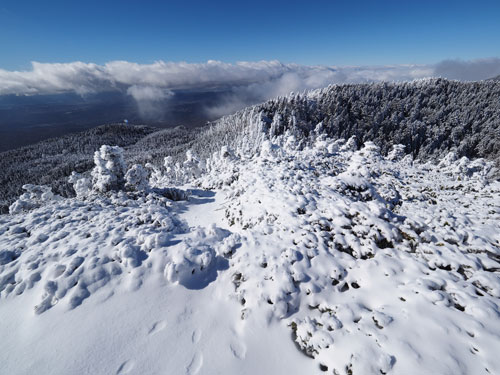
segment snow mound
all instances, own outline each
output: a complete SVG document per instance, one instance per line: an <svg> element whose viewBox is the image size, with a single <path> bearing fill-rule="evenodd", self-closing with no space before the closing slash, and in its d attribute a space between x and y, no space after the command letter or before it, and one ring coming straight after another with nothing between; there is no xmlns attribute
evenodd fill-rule
<svg viewBox="0 0 500 375"><path fill-rule="evenodd" d="M201 289L216 278L218 270L227 269L227 260L217 254L214 246L218 245L223 239L229 235L229 232L212 227L207 231L200 228L195 232L193 237L189 237L173 249L169 254L169 260L166 265L164 270L165 278L171 282L181 284L188 288Z"/></svg>
<svg viewBox="0 0 500 375"><path fill-rule="evenodd" d="M60 200L28 212L22 217L14 216L12 221L2 217L0 221L1 245L9 250L1 252L2 265L0 281L0 289L2 297L21 294L32 287L40 296L35 308L37 314L44 312L57 303L63 303L71 309L79 305L95 291L109 283L129 282L132 288L137 288L141 284L144 271L135 272L126 270L137 268L151 260L152 252L158 252L160 257L166 250L169 238L175 234L186 231L186 226L171 209L171 201L159 196L130 196L120 191L103 197L95 197L91 200L81 201L74 199Z"/></svg>

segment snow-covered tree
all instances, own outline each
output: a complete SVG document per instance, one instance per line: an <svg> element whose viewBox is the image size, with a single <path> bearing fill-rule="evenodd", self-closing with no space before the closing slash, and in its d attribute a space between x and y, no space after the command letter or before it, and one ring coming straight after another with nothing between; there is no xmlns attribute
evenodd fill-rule
<svg viewBox="0 0 500 375"><path fill-rule="evenodd" d="M203 163L191 149L186 152L186 159L183 164L183 171L184 175L188 180L192 179L196 179L200 177L204 168Z"/></svg>
<svg viewBox="0 0 500 375"><path fill-rule="evenodd" d="M131 167L130 167L125 175L125 185L126 189L136 191L144 191L149 188L148 177L149 173L145 168L138 164L135 164Z"/></svg>
<svg viewBox="0 0 500 375"><path fill-rule="evenodd" d="M85 197L89 195L91 193L92 189L92 183L90 179L85 177L82 177L82 175L74 171L73 171L69 178L68 177L68 182L73 185L73 187L78 198L79 197Z"/></svg>
<svg viewBox="0 0 500 375"><path fill-rule="evenodd" d="M93 189L100 192L105 192L113 190L119 190L124 187L126 166L123 155L123 149L117 146L113 146L103 145L99 150L94 153L94 160L95 166L91 173L92 177Z"/></svg>
<svg viewBox="0 0 500 375"><path fill-rule="evenodd" d="M400 144L395 144L387 156L387 159L393 161L398 161L402 159L405 155L405 146Z"/></svg>
<svg viewBox="0 0 500 375"><path fill-rule="evenodd" d="M41 206L44 202L61 199L61 197L53 194L49 186L44 186L30 184L22 185L25 193L20 196L9 208L9 214L15 214L30 210Z"/></svg>

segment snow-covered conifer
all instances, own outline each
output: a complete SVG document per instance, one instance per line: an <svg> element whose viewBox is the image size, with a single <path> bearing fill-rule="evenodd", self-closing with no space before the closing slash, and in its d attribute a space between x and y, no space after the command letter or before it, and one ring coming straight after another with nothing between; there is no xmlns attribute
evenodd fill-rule
<svg viewBox="0 0 500 375"><path fill-rule="evenodd" d="M358 141L356 136L355 135L351 137L347 140L347 141L341 148L340 150L343 151L356 151L358 146Z"/></svg>
<svg viewBox="0 0 500 375"><path fill-rule="evenodd" d="M196 179L200 177L204 168L203 169L203 164L200 160L191 150L186 151L186 159L183 164L183 170L184 174L188 179L192 179L192 178Z"/></svg>
<svg viewBox="0 0 500 375"><path fill-rule="evenodd" d="M164 165L165 171L167 176L171 176L173 172L174 168L173 169L174 165L172 156L168 156L164 158Z"/></svg>
<svg viewBox="0 0 500 375"><path fill-rule="evenodd" d="M93 189L100 192L105 192L113 190L119 190L123 188L125 180L124 179L126 168L123 155L123 149L117 146L113 146L103 145L99 150L94 153L94 160L95 166L92 172Z"/></svg>

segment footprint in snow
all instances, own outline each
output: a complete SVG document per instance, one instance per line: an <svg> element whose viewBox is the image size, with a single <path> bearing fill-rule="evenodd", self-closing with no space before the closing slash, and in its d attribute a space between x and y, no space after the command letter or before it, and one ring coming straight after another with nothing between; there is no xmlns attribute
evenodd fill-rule
<svg viewBox="0 0 500 375"><path fill-rule="evenodd" d="M237 341L233 341L230 345L230 348L232 353L236 358L240 359L244 359L246 355L246 346L241 342Z"/></svg>
<svg viewBox="0 0 500 375"><path fill-rule="evenodd" d="M117 375L126 374L130 372L133 368L135 364L134 361L130 360L127 360L121 364L116 373Z"/></svg>
<svg viewBox="0 0 500 375"><path fill-rule="evenodd" d="M197 373L201 370L203 363L203 356L200 352L196 352L193 357L190 363L187 367L186 370L186 374L188 375L192 375L199 374Z"/></svg>
<svg viewBox="0 0 500 375"><path fill-rule="evenodd" d="M192 343L195 344L199 343L199 342L201 338L201 331L197 329L193 331L192 336Z"/></svg>
<svg viewBox="0 0 500 375"><path fill-rule="evenodd" d="M166 322L164 321L159 321L154 323L148 332L149 335L153 335L166 328Z"/></svg>

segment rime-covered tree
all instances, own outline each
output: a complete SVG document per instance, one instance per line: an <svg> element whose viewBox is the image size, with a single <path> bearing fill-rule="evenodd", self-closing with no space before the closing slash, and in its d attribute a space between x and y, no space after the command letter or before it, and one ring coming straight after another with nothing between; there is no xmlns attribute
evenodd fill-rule
<svg viewBox="0 0 500 375"><path fill-rule="evenodd" d="M125 182L125 178L126 166L123 155L123 149L117 146L113 146L103 145L99 150L94 153L94 160L95 166L91 173L93 189L99 192L104 192L123 189Z"/></svg>

